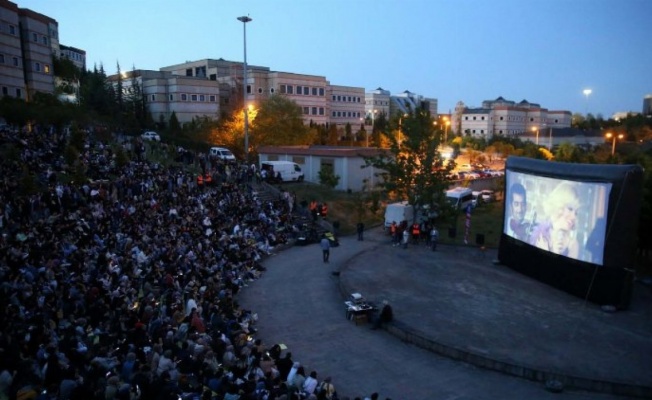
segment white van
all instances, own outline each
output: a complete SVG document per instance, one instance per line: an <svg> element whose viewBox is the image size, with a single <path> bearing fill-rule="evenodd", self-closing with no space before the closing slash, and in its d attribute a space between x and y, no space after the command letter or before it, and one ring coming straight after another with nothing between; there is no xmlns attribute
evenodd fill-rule
<svg viewBox="0 0 652 400"><path fill-rule="evenodd" d="M408 224L412 224L414 216L414 209L413 205L408 204L407 200L402 202L388 204L385 212L385 216L384 227L388 230L393 221L399 224L403 221L408 221Z"/></svg>
<svg viewBox="0 0 652 400"><path fill-rule="evenodd" d="M211 147L209 151L209 156L212 158L217 158L222 159L228 161L234 161L237 159L236 158L233 153L229 150L225 148L219 147Z"/></svg>
<svg viewBox="0 0 652 400"><path fill-rule="evenodd" d="M295 181L302 182L304 179L304 173L299 165L290 161L263 161L260 165L261 171L266 169L269 179L275 180L280 172L281 182Z"/></svg>
<svg viewBox="0 0 652 400"><path fill-rule="evenodd" d="M472 205L473 197L473 192L470 188L462 187L456 187L446 191L446 195L447 199L455 209L460 210L464 210L468 205Z"/></svg>

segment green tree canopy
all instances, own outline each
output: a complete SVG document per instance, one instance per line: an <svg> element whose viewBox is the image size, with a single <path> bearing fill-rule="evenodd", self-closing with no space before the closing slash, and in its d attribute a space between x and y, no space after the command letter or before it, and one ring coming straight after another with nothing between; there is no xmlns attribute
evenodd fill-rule
<svg viewBox="0 0 652 400"><path fill-rule="evenodd" d="M308 127L304 124L302 110L296 103L281 95L273 95L261 103L256 116L251 125L250 130L250 143L254 148L263 145L305 145L313 143L315 138L311 136Z"/></svg>
<svg viewBox="0 0 652 400"><path fill-rule="evenodd" d="M390 124L391 131L383 134L390 144L389 150L378 156L366 158L366 166L373 166L382 171L381 175L383 179L378 184L381 189L385 191L390 199L399 200L405 200L419 208L425 206L438 207L441 212L448 208L445 199L445 191L449 185L449 175L454 165L445 161L438 149L442 138L442 132L434 127L432 118L428 112L423 110L418 110L403 116L394 118Z"/></svg>

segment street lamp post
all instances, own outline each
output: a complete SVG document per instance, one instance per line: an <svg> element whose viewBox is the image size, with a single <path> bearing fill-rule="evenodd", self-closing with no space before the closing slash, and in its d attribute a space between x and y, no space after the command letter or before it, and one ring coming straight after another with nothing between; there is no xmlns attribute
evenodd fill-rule
<svg viewBox="0 0 652 400"><path fill-rule="evenodd" d="M619 134L617 135L610 132L607 132L605 136L608 140L612 140L612 148L611 155L613 156L615 153L616 140L618 139L621 140L625 137L624 136L623 134Z"/></svg>
<svg viewBox="0 0 652 400"><path fill-rule="evenodd" d="M532 129L533 132L536 132L536 144L538 147L539 143L539 130L538 128L533 126Z"/></svg>
<svg viewBox="0 0 652 400"><path fill-rule="evenodd" d="M589 96L592 92L592 90L587 88L583 90L583 94L584 94L586 98L585 115L586 116L588 116L588 104Z"/></svg>
<svg viewBox="0 0 652 400"><path fill-rule="evenodd" d="M447 117L445 120L445 130L444 143L447 144L447 135L448 127L449 127L451 123L450 120L449 121Z"/></svg>
<svg viewBox="0 0 652 400"><path fill-rule="evenodd" d="M245 160L248 165L249 157L249 147L248 116L248 112L246 104L247 90L247 62L246 39L246 24L253 19L247 16L241 16L236 19L243 23L243 35L244 51L243 74L243 102L244 124L244 138L245 156Z"/></svg>

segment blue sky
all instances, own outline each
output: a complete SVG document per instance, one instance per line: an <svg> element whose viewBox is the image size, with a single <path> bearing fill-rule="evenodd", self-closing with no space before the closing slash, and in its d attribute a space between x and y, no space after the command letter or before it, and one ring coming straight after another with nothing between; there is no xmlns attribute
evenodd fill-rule
<svg viewBox="0 0 652 400"><path fill-rule="evenodd" d="M60 43L87 51L87 69L102 63L108 74L115 73L117 61L124 69L152 69L206 58L243 59L243 25L235 18L247 14L254 20L247 24L247 63L268 67L272 70L325 76L331 84L363 87L367 91L381 87L395 94L406 90L439 100L439 113L449 112L459 100L470 106L480 106L482 101L500 96L517 102L525 99L552 110L599 114L607 118L617 111L641 111L644 95L652 93L652 23L652 0L246 0L14 0L19 6L50 16L59 22ZM585 88L593 89L588 99L582 92Z"/></svg>

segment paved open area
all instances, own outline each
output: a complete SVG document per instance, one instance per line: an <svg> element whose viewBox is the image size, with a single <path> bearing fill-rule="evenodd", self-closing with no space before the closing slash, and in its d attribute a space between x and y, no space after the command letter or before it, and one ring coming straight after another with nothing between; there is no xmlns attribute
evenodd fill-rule
<svg viewBox="0 0 652 400"><path fill-rule="evenodd" d="M339 393L352 398L378 392L381 399L607 399L630 398L567 388L560 395L546 391L543 383L513 376L531 371L543 373L569 383L592 384L602 382L605 387L644 393L652 387L652 292L640 283L635 286L633 304L628 311L605 313L597 305L585 302L493 263L495 251L442 245L433 253L422 245L405 249L393 247L378 228L366 233L365 241L357 241L355 237L341 238L341 246L331 250L331 263L322 263L320 246L293 247L279 252L265 261L267 273L239 294L240 305L259 313L259 336L269 345L282 342L307 369L318 371L320 379L331 376ZM345 318L344 295L354 291L377 303L386 299L393 305L396 322L389 330L370 330L368 325L357 325ZM414 342L425 342L441 354L453 354L455 358L445 357L417 346Z"/></svg>

